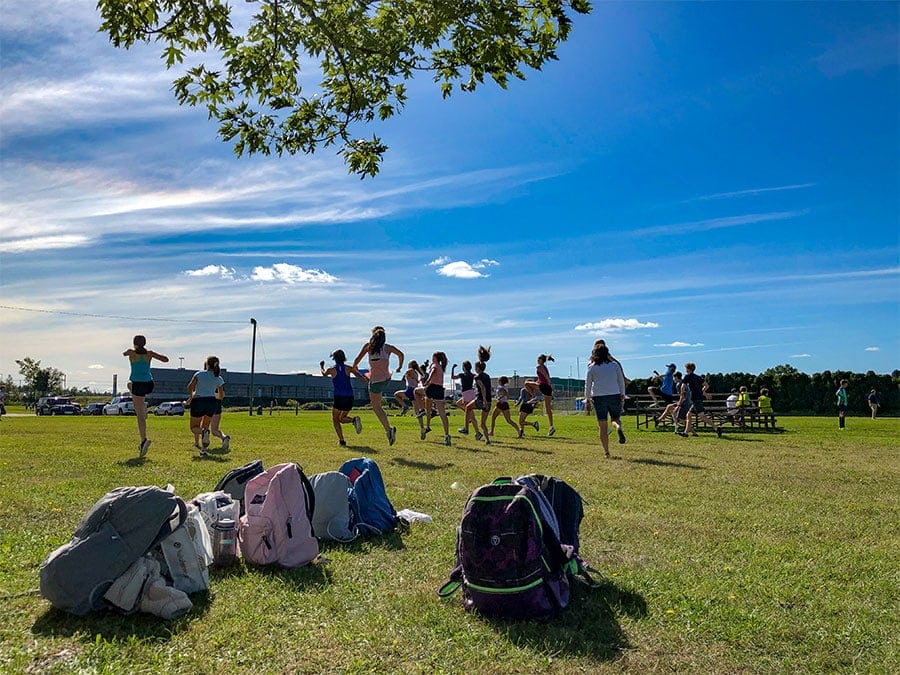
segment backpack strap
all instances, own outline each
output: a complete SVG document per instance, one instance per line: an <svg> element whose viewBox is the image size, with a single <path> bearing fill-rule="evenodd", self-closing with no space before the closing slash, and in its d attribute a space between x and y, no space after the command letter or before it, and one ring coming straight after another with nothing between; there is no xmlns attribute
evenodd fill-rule
<svg viewBox="0 0 900 675"><path fill-rule="evenodd" d="M448 581L438 589L437 593L439 597L444 598L452 597L459 589L461 587L463 578L462 573L462 566L458 565L451 573Z"/></svg>
<svg viewBox="0 0 900 675"><path fill-rule="evenodd" d="M600 575L600 572L586 563L579 555L574 555L567 563L565 568L568 575L584 584L590 588L600 588L603 584L591 576L590 571Z"/></svg>
<svg viewBox="0 0 900 675"><path fill-rule="evenodd" d="M181 497L175 496L177 508L177 512L173 511L173 513L162 526L159 532L148 550L152 549L164 539L170 535L187 520L188 512L186 504Z"/></svg>
<svg viewBox="0 0 900 675"><path fill-rule="evenodd" d="M311 483L300 465L295 463L297 469L304 488L307 514L309 520L312 522L315 510L315 494Z"/></svg>

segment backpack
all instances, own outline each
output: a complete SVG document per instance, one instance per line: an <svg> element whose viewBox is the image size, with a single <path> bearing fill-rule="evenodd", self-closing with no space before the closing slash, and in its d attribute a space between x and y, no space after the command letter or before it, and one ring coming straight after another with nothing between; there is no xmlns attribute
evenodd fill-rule
<svg viewBox="0 0 900 675"><path fill-rule="evenodd" d="M274 466L246 482L245 499L245 512L238 527L238 539L241 552L247 561L258 565L276 564L290 568L306 565L318 556L318 542L312 533L311 519L315 510L315 498L311 485L299 466L294 463L285 463Z"/></svg>
<svg viewBox="0 0 900 675"><path fill-rule="evenodd" d="M212 492L200 493L191 500L191 504L197 507L210 532L214 529L216 523L223 519L230 519L237 523L239 516L239 504L226 491L219 490Z"/></svg>
<svg viewBox="0 0 900 675"><path fill-rule="evenodd" d="M260 474L264 471L262 460L254 460L240 467L235 468L227 472L219 481L214 489L217 491L223 491L230 495L233 499L239 503L239 515L245 514L244 495L247 482L252 478Z"/></svg>
<svg viewBox="0 0 900 675"><path fill-rule="evenodd" d="M82 519L69 542L55 549L42 563L39 571L41 595L57 608L79 616L94 610L112 606L103 597L113 582L135 562L181 525L187 519L187 510L183 500L170 492L154 486L140 487L120 487L108 493L94 504Z"/></svg>
<svg viewBox="0 0 900 675"><path fill-rule="evenodd" d="M314 475L309 479L315 493L315 510L312 521L314 535L320 540L332 540L348 542L356 538L357 534L355 529L351 529L351 522L352 514L350 506L349 496L352 486L349 478L339 471L331 471Z"/></svg>
<svg viewBox="0 0 900 675"><path fill-rule="evenodd" d="M449 580L438 592L441 597L450 597L462 586L465 609L477 611L487 617L519 620L548 618L565 608L569 601L569 586L567 568L574 554L571 548L560 544L556 519L551 506L542 493L525 484L516 483L509 478L498 478L493 483L477 488L470 496L465 506L457 537L457 566L451 573Z"/></svg>
<svg viewBox="0 0 900 675"><path fill-rule="evenodd" d="M579 554L579 529L584 516L583 500L581 496L576 490L563 480L555 477L538 474L533 474L517 478L516 483L525 484L542 493L550 504L556 517L559 530L559 538L561 543L572 547L575 554Z"/></svg>
<svg viewBox="0 0 900 675"><path fill-rule="evenodd" d="M350 480L351 486L349 497L352 516L351 521L351 529L362 532L381 534L391 532L397 527L398 521L397 514L387 495L385 485L379 468L376 462L369 458L364 457L348 460L338 470Z"/></svg>

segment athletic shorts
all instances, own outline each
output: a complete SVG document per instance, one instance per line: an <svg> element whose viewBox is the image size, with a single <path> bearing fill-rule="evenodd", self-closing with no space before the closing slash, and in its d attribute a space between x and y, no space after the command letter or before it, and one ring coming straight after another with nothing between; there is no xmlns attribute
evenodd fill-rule
<svg viewBox="0 0 900 675"><path fill-rule="evenodd" d="M384 394L392 385L392 380L388 379L383 381L377 382L369 382L369 392L376 394Z"/></svg>
<svg viewBox="0 0 900 675"><path fill-rule="evenodd" d="M598 421L606 422L608 416L614 422L619 422L622 412L622 400L620 395L609 395L593 396L592 401L596 417Z"/></svg>
<svg viewBox="0 0 900 675"><path fill-rule="evenodd" d="M553 390L552 386L548 384L544 383L539 383L539 389L540 393L545 396L552 396Z"/></svg>
<svg viewBox="0 0 900 675"><path fill-rule="evenodd" d="M501 411L508 411L510 408L509 403L506 401L498 401L497 404L497 409Z"/></svg>
<svg viewBox="0 0 900 675"><path fill-rule="evenodd" d="M534 405L526 402L521 404L519 408L520 412L526 414L526 415L530 414L534 412Z"/></svg>
<svg viewBox="0 0 900 675"><path fill-rule="evenodd" d="M491 400L486 401L480 398L476 398L475 404L475 408L486 412L490 411L491 407Z"/></svg>
<svg viewBox="0 0 900 675"><path fill-rule="evenodd" d="M475 389L471 389L467 390L463 390L461 393L461 398L463 402L467 404L470 403L476 399L477 393Z"/></svg>
<svg viewBox="0 0 900 675"><path fill-rule="evenodd" d="M153 392L154 388L154 382L152 381L131 381L131 393L135 396L146 396Z"/></svg>
<svg viewBox="0 0 900 675"><path fill-rule="evenodd" d="M692 401L692 406L693 412L700 414L705 412L705 408L703 402L699 400Z"/></svg>
<svg viewBox="0 0 900 675"><path fill-rule="evenodd" d="M444 387L438 384L431 384L426 387L425 392L426 397L434 401L443 401L445 397L445 392Z"/></svg>
<svg viewBox="0 0 900 675"><path fill-rule="evenodd" d="M221 400L217 398L215 400L215 414L221 415L222 413L222 400Z"/></svg>
<svg viewBox="0 0 900 675"><path fill-rule="evenodd" d="M406 389L402 390L407 399L411 401L414 400L414 387L406 387Z"/></svg>
<svg viewBox="0 0 900 675"><path fill-rule="evenodd" d="M192 400L190 404L190 414L191 418L201 418L205 416L211 417L217 412L216 403L219 401L214 397L199 397Z"/></svg>
<svg viewBox="0 0 900 675"><path fill-rule="evenodd" d="M333 408L341 411L348 412L352 409L355 397L346 395L334 395L333 400Z"/></svg>

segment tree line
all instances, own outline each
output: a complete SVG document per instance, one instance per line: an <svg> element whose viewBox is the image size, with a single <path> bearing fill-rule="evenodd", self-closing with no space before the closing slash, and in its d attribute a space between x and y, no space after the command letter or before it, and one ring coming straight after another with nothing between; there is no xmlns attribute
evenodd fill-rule
<svg viewBox="0 0 900 675"><path fill-rule="evenodd" d="M835 393L843 379L848 380L849 414L870 414L867 398L870 391L876 389L880 404L879 414L896 414L900 409L900 370L895 370L890 374L877 374L871 370L864 374L847 371L826 371L809 375L785 363L758 374L737 372L709 374L702 376L710 385L711 392L725 393L745 385L754 399L762 388L767 388L773 400L773 408L776 413L803 415L833 415L837 409ZM651 383L650 379L635 379L630 382L627 389L629 395L645 394Z"/></svg>

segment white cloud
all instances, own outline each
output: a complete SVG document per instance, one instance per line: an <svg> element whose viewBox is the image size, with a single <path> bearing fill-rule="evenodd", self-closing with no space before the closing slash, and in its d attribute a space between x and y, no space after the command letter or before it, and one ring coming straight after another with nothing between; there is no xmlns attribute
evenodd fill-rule
<svg viewBox="0 0 900 675"><path fill-rule="evenodd" d="M447 262L451 259L447 257L440 257L430 263L431 266L441 266L437 271L438 274L449 277L467 279L487 277L491 275L479 271L491 266L496 266L500 264L497 261L489 259L483 259L474 263L463 261Z"/></svg>
<svg viewBox="0 0 900 675"><path fill-rule="evenodd" d="M865 351L870 352L876 352L880 351L880 348L876 346L870 346L865 348Z"/></svg>
<svg viewBox="0 0 900 675"><path fill-rule="evenodd" d="M652 322L642 322L634 318L627 319L619 318L607 318L597 322L589 322L575 326L575 331L589 331L593 334L598 335L607 335L626 331L642 329L658 328L659 324Z"/></svg>
<svg viewBox="0 0 900 675"><path fill-rule="evenodd" d="M199 277L218 276L224 279L234 279L234 270L225 267L221 265L213 265L211 264L199 269L193 270L185 270L184 274L188 276Z"/></svg>
<svg viewBox="0 0 900 675"><path fill-rule="evenodd" d="M317 269L308 269L286 263L277 263L270 267L259 266L254 268L251 276L251 280L266 282L272 281L285 283L291 285L299 283L320 284L331 284L337 281L337 277Z"/></svg>
<svg viewBox="0 0 900 675"><path fill-rule="evenodd" d="M671 347L675 348L694 347L703 347L705 343L691 343L680 341L674 341L670 343L653 344L656 347Z"/></svg>
<svg viewBox="0 0 900 675"><path fill-rule="evenodd" d="M87 367L89 368L87 369L98 370L106 368L101 364L93 364Z"/></svg>
<svg viewBox="0 0 900 675"><path fill-rule="evenodd" d="M0 251L8 253L16 253L41 250L68 248L86 246L92 242L92 238L85 235L72 235L42 236L0 241Z"/></svg>
<svg viewBox="0 0 900 675"><path fill-rule="evenodd" d="M807 353L802 353L798 354L793 354L789 357L791 358L811 358L812 355Z"/></svg>

